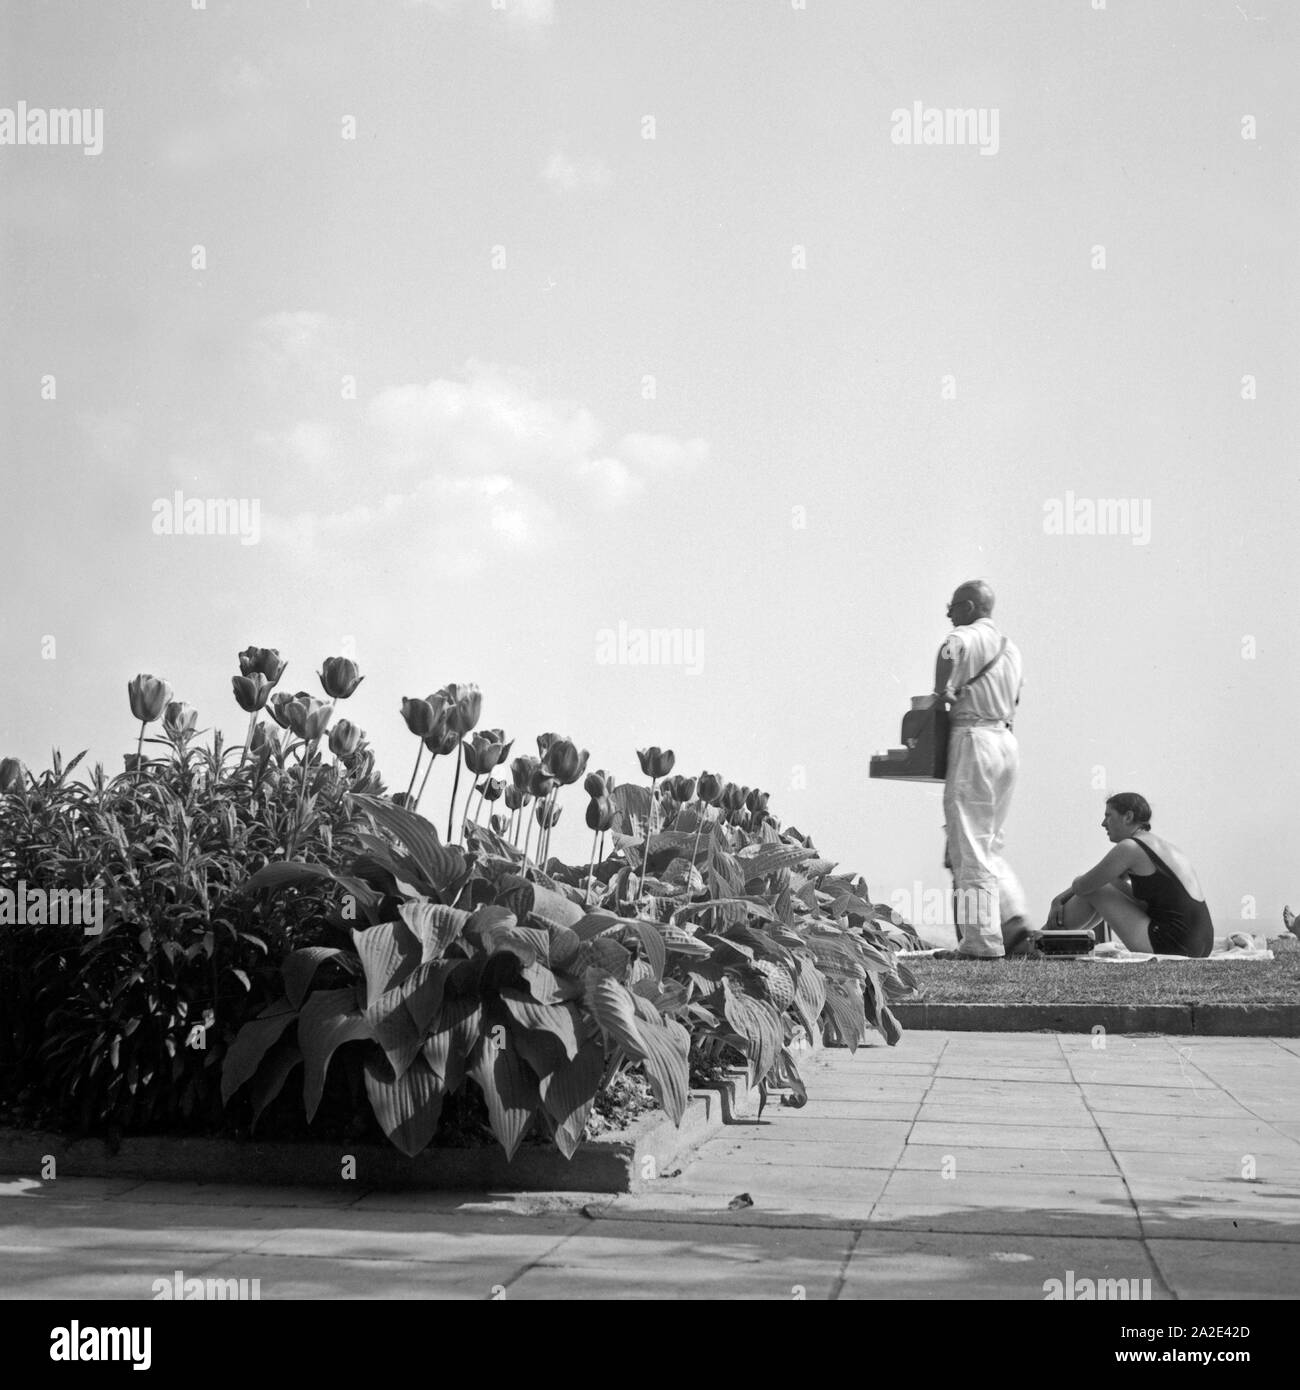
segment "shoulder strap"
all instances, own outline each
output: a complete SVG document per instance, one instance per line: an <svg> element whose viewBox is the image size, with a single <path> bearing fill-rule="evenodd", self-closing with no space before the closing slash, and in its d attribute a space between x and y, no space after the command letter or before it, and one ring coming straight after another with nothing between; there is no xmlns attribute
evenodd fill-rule
<svg viewBox="0 0 1300 1390"><path fill-rule="evenodd" d="M977 674L955 693L955 698L957 698L983 677L1002 657L1008 644L1008 640L1004 635L1000 649L981 669Z"/></svg>

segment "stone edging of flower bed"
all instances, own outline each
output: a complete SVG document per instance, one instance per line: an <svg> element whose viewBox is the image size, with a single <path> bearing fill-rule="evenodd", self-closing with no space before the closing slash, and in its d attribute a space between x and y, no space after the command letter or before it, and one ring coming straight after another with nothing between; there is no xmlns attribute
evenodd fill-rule
<svg viewBox="0 0 1300 1390"><path fill-rule="evenodd" d="M115 1155L101 1138L71 1139L54 1133L0 1128L0 1175L39 1177L46 1155L54 1155L58 1176L258 1185L332 1186L340 1181L342 1155L353 1152L357 1160L356 1182L359 1189L634 1192L683 1165L696 1149L727 1125L756 1111L760 1093L748 1086L744 1069L735 1069L712 1085L692 1089L680 1129L660 1110L636 1118L627 1128L586 1141L569 1161L552 1146L522 1147L509 1165L498 1145L478 1149L432 1148L410 1159L391 1146L364 1146L317 1142L267 1142L164 1136L126 1138ZM801 1059L818 1053L822 1046L801 1041L791 1048Z"/></svg>
<svg viewBox="0 0 1300 1390"><path fill-rule="evenodd" d="M758 1098L740 1071L710 1087L692 1091L679 1129L659 1110L636 1118L627 1128L589 1140L568 1161L552 1146L525 1146L510 1164L496 1145L479 1149L431 1148L410 1159L391 1146L309 1142L263 1142L213 1138L156 1136L125 1138L114 1155L102 1139L71 1140L57 1133L0 1129L0 1174L37 1178L47 1155L55 1157L57 1176L260 1185L332 1186L340 1181L342 1156L351 1152L356 1158L356 1183L359 1189L518 1190L629 1192L682 1165L692 1152L734 1118L748 1113Z"/></svg>
<svg viewBox="0 0 1300 1390"><path fill-rule="evenodd" d="M263 1142L213 1138L158 1136L125 1138L114 1155L102 1139L71 1140L54 1133L0 1129L0 1173L38 1178L46 1154L55 1157L58 1176L260 1185L332 1186L341 1181L342 1156L352 1153L356 1160L355 1184L359 1189L526 1190L633 1192L647 1179L672 1169L722 1126L724 1106L716 1090L692 1092L679 1129L660 1110L638 1117L627 1128L586 1141L569 1161L553 1146L523 1146L509 1165L498 1145L478 1149L430 1148L410 1159L391 1146L318 1142Z"/></svg>
<svg viewBox="0 0 1300 1390"><path fill-rule="evenodd" d="M1300 1037L1300 1004L1266 1005L1219 1004L1135 1005L964 1003L915 1001L892 1004L893 1012L904 1029L1005 1032L1032 1031L1087 1033L1099 1026L1111 1033L1162 1033L1171 1035Z"/></svg>

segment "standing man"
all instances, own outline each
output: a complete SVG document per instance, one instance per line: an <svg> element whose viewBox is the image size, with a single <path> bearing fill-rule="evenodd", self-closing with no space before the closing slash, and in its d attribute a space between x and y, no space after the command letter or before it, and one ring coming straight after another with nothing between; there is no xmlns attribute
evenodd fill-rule
<svg viewBox="0 0 1300 1390"><path fill-rule="evenodd" d="M987 583L978 579L961 584L954 593L946 612L953 628L940 650L936 665L935 696L950 706L950 731L944 801L948 857L955 881L960 942L955 959L994 959L1015 952L1029 940L1021 885L1000 855L1003 829L1018 771L1020 749L1011 729L1023 684L1021 654L992 621L995 596Z"/></svg>

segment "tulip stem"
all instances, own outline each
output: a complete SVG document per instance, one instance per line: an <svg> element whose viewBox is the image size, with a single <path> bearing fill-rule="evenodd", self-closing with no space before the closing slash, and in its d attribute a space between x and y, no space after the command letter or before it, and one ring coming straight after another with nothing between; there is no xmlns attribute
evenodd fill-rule
<svg viewBox="0 0 1300 1390"><path fill-rule="evenodd" d="M701 835L705 818L705 806L701 802L700 816L690 862L691 871L694 870ZM688 898L691 891L691 880L688 873L687 887L688 891Z"/></svg>
<svg viewBox="0 0 1300 1390"><path fill-rule="evenodd" d="M408 805L410 804L410 799L422 754L424 750L422 741L417 747L417 754L406 796L406 800ZM429 766L432 767L432 760ZM416 803L418 806L418 797ZM423 792L423 785L421 789Z"/></svg>
<svg viewBox="0 0 1300 1390"><path fill-rule="evenodd" d="M143 740L146 723L142 719L140 733L137 748L137 774L136 783L138 785L142 771L142 765L141 761Z"/></svg>
<svg viewBox="0 0 1300 1390"><path fill-rule="evenodd" d="M531 835L532 822L534 818L531 813L528 815L523 852L525 875L529 862L528 852Z"/></svg>
<svg viewBox="0 0 1300 1390"><path fill-rule="evenodd" d="M448 844L452 843L455 804L458 792L462 758L462 751L463 741L458 741L456 749L456 768L448 819L447 840Z"/></svg>
<svg viewBox="0 0 1300 1390"><path fill-rule="evenodd" d="M593 833L593 837L589 868L589 872L585 902L590 906L592 888L594 884L594 868L596 860L597 843L601 833L598 828Z"/></svg>
<svg viewBox="0 0 1300 1390"><path fill-rule="evenodd" d="M423 796L437 753L431 755L429 762L424 778L421 783L420 790L416 797L413 809L418 810L418 806ZM417 753L417 759L421 755Z"/></svg>
<svg viewBox="0 0 1300 1390"><path fill-rule="evenodd" d="M648 868L649 849L650 841L653 830L655 786L658 779L652 776L649 805L646 823L646 837L644 849L640 883L637 890L635 901L639 910L640 899L643 892Z"/></svg>
<svg viewBox="0 0 1300 1390"><path fill-rule="evenodd" d="M473 786L467 797L464 817L462 822L461 835L461 841L464 842L467 825L470 818L470 812L473 801ZM479 788L479 799L476 817L481 814L486 780Z"/></svg>
<svg viewBox="0 0 1300 1390"><path fill-rule="evenodd" d="M242 769L247 755L257 717L257 711L255 710L250 713L250 720L247 734L245 744L241 752L241 756L239 768Z"/></svg>

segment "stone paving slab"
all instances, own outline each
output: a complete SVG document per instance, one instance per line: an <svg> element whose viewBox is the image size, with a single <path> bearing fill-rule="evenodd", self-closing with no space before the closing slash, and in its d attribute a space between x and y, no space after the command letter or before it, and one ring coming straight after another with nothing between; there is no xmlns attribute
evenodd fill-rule
<svg viewBox="0 0 1300 1390"><path fill-rule="evenodd" d="M1064 1280L1072 1268L1078 1277L1150 1280L1152 1300L1171 1298L1152 1257L1136 1241L1011 1234L904 1233L872 1226L861 1234L853 1250L839 1297L843 1299L1009 1300L1042 1300L1048 1280Z"/></svg>
<svg viewBox="0 0 1300 1390"><path fill-rule="evenodd" d="M573 1238L552 1258L543 1258L507 1289L509 1299L641 1298L649 1295L680 1299L796 1298L825 1299L834 1294L853 1239L850 1232L813 1232L796 1229L715 1226L696 1229L676 1223L644 1222L634 1223L598 1223L603 1229Z"/></svg>
<svg viewBox="0 0 1300 1390"><path fill-rule="evenodd" d="M1077 1150L997 1148L974 1146L949 1146L908 1143L897 1165L901 1169L915 1169L939 1172L947 1165L959 1173L1009 1173L1076 1174L1082 1176L1115 1176L1121 1172L1113 1155L1104 1149L1084 1151Z"/></svg>
<svg viewBox="0 0 1300 1390"><path fill-rule="evenodd" d="M1152 1238L1146 1244L1164 1282L1179 1300L1201 1300L1294 1299L1298 1255L1295 1245L1219 1240L1172 1239Z"/></svg>
<svg viewBox="0 0 1300 1390"><path fill-rule="evenodd" d="M1030 1234L1140 1236L1138 1218L1121 1177L1026 1173L1007 1174L975 1173L958 1169L952 1179L933 1171L894 1171L871 1215L872 1224L885 1223L952 1231L1015 1232Z"/></svg>
<svg viewBox="0 0 1300 1390"><path fill-rule="evenodd" d="M1076 1125L1026 1124L1018 1120L1004 1124L990 1113L982 1122L916 1122L909 1137L909 1142L930 1145L979 1146L993 1148L1043 1148L1063 1150L1100 1150L1106 1147L1102 1134L1095 1126Z"/></svg>
<svg viewBox="0 0 1300 1390"><path fill-rule="evenodd" d="M1300 1093L1300 1048L1267 1040L1109 1037L1103 1051L1078 1036L907 1034L898 1049L825 1050L802 1066L813 1101L802 1111L776 1106L711 1138L679 1172L632 1194L379 1191L342 1184L280 1189L88 1179L0 1178L0 1297L149 1298L148 1285L180 1268L189 1276L261 1278L263 1298L789 1298L948 1297L1040 1298L1050 1277L1151 1279L1153 1297L1291 1297L1300 1253L1300 1119L1272 1118L1268 1108L1290 1116ZM728 1203L742 1192L754 1203L732 1211ZM1243 1176L1250 1155L1257 1180Z"/></svg>

